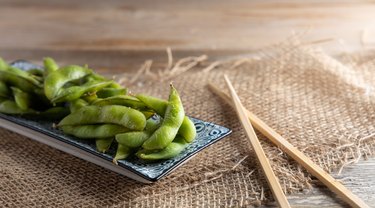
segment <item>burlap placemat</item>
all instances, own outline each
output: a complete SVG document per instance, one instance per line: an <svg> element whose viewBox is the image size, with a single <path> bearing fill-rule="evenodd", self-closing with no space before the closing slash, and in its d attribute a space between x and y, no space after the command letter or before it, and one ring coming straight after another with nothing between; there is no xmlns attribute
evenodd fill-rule
<svg viewBox="0 0 375 208"><path fill-rule="evenodd" d="M132 92L142 92L167 98L169 80L173 80L174 84L181 94L187 114L231 128L233 132L230 136L200 153L183 166L159 182L149 185L142 184L11 132L0 128L0 203L6 207L134 207L240 207L257 204L272 197L251 149L247 149L246 140L240 124L233 110L207 89L206 84L210 81L224 88L222 74L228 74L246 107L258 116L321 166L328 171L341 171L343 167L358 160L363 156L367 157L375 153L375 127L374 90L375 72L373 56L345 56L335 59L321 51L305 47L291 46L276 47L247 61L234 61L229 64L218 64L208 70L203 71L198 67L161 82L142 76L133 81ZM298 192L310 187L311 179L309 174L259 134L263 146L274 170L286 192Z"/></svg>

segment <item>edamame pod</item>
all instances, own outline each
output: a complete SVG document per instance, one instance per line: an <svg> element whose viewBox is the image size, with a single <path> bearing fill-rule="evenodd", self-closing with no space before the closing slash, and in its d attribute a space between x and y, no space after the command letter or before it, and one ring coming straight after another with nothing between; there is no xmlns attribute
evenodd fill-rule
<svg viewBox="0 0 375 208"><path fill-rule="evenodd" d="M100 82L99 82L93 81L95 82L90 82L83 84L85 85L77 86L73 86L65 89L61 89L56 97L52 98L51 101L53 103L72 101L77 99L84 95L86 93L95 92L107 86L112 83L112 81Z"/></svg>
<svg viewBox="0 0 375 208"><path fill-rule="evenodd" d="M150 138L143 143L142 147L149 150L162 149L169 145L173 140L175 138L184 118L184 110L180 98L176 89L175 89L171 83L170 87L171 87L168 104L162 125L152 134Z"/></svg>
<svg viewBox="0 0 375 208"><path fill-rule="evenodd" d="M130 131L128 129L122 126L114 124L94 124L92 125L78 125L74 126L68 125L59 127L64 133L75 136L82 139L102 139L106 138L113 137L118 134Z"/></svg>
<svg viewBox="0 0 375 208"><path fill-rule="evenodd" d="M105 87L107 88L104 88L100 90L96 93L99 99L100 98L105 98L121 95L126 95L127 93L127 89L123 88L119 89L115 88L111 88Z"/></svg>
<svg viewBox="0 0 375 208"><path fill-rule="evenodd" d="M155 112L147 110L142 110L141 112L143 113L146 118L147 119L148 119L155 115Z"/></svg>
<svg viewBox="0 0 375 208"><path fill-rule="evenodd" d="M88 104L85 100L81 99L76 99L78 100L75 100L71 102L70 103L69 108L71 113L75 112L82 107L87 106Z"/></svg>
<svg viewBox="0 0 375 208"><path fill-rule="evenodd" d="M29 107L31 103L31 98L29 94L24 92L21 90L15 87L11 87L14 97L14 99L18 107L22 110L27 110Z"/></svg>
<svg viewBox="0 0 375 208"><path fill-rule="evenodd" d="M7 100L0 103L0 112L7 114L35 114L36 112L35 110L31 109L22 110L22 109L18 107L18 106L15 102L10 100Z"/></svg>
<svg viewBox="0 0 375 208"><path fill-rule="evenodd" d="M109 88L118 89L126 89L127 91L127 88L123 88L119 83L115 82L113 82L109 87Z"/></svg>
<svg viewBox="0 0 375 208"><path fill-rule="evenodd" d="M38 76L36 75L30 74L30 77L36 80L40 83L43 83L44 81L43 77ZM39 85L42 87L42 84Z"/></svg>
<svg viewBox="0 0 375 208"><path fill-rule="evenodd" d="M178 131L178 135L182 136L185 140L186 142L191 143L196 137L196 128L193 122L186 116L185 116L181 125Z"/></svg>
<svg viewBox="0 0 375 208"><path fill-rule="evenodd" d="M96 124L103 123L108 123L121 125L130 129L135 130L143 130L146 124L146 119L144 115L140 111L130 108L123 106L112 105L110 106L102 106L104 107L96 106L85 106L76 111L77 112L72 113L63 119L57 126L72 125Z"/></svg>
<svg viewBox="0 0 375 208"><path fill-rule="evenodd" d="M41 87L42 87L38 81L33 78L29 76L28 77L24 77L8 71L0 70L0 81L1 81L7 84L7 85L16 87L25 92L33 93L37 93Z"/></svg>
<svg viewBox="0 0 375 208"><path fill-rule="evenodd" d="M100 106L111 105L118 105L125 106L133 108L142 110L147 108L145 104L141 102L136 98L132 96L126 95L118 95L120 96L115 96L102 99L99 99L92 103L94 105Z"/></svg>
<svg viewBox="0 0 375 208"><path fill-rule="evenodd" d="M103 139L98 139L94 140L96 141L96 147L99 152L104 153L109 149L114 139L115 138L107 138Z"/></svg>
<svg viewBox="0 0 375 208"><path fill-rule="evenodd" d="M43 61L44 67L44 77L46 77L51 73L55 71L59 68L55 61L51 58L50 57L46 57L46 59L45 57Z"/></svg>
<svg viewBox="0 0 375 208"><path fill-rule="evenodd" d="M27 71L27 72L35 78L37 77L37 79L44 79L43 78L43 70L36 68L35 69L31 69ZM39 81L41 80L37 80Z"/></svg>
<svg viewBox="0 0 375 208"><path fill-rule="evenodd" d="M89 94L82 96L82 99L86 101L86 102L90 104L98 100L98 98L96 94L97 93L89 93Z"/></svg>
<svg viewBox="0 0 375 208"><path fill-rule="evenodd" d="M35 85L39 87L42 87L42 83L38 80L40 78L35 76L31 74L26 71L20 69L12 66L8 66L8 67L5 73L11 73L18 76L22 77Z"/></svg>
<svg viewBox="0 0 375 208"><path fill-rule="evenodd" d="M92 73L90 69L75 65L71 65L59 69L50 73L45 79L44 84L44 91L47 98L51 100L58 96L58 94L62 87L67 83L74 80L80 79Z"/></svg>
<svg viewBox="0 0 375 208"><path fill-rule="evenodd" d="M163 117L165 113L168 105L168 101L166 100L165 100L151 96L150 96L143 94L139 94L135 96L137 98L142 102L148 107L152 109L158 114Z"/></svg>
<svg viewBox="0 0 375 208"><path fill-rule="evenodd" d="M49 120L58 120L63 118L69 114L71 112L65 107L53 107L34 115L33 114L33 118L39 118Z"/></svg>
<svg viewBox="0 0 375 208"><path fill-rule="evenodd" d="M7 71L23 77L27 77L31 75L26 71L19 69L15 67L11 66L8 65L7 70Z"/></svg>
<svg viewBox="0 0 375 208"><path fill-rule="evenodd" d="M0 56L0 70L6 70L8 66L8 65Z"/></svg>
<svg viewBox="0 0 375 208"><path fill-rule="evenodd" d="M152 118L147 120L146 126L144 131L134 132L130 132L118 134L116 136L116 140L118 143L118 147L116 153L116 155L113 161L116 165L117 164L117 160L125 159L130 153L132 149L139 148L150 136L160 125L160 119L152 119Z"/></svg>
<svg viewBox="0 0 375 208"><path fill-rule="evenodd" d="M116 141L120 144L126 145L127 146L131 148L137 148L141 146L150 136L150 133L143 131L136 131L132 132L129 132L121 134L116 135Z"/></svg>
<svg viewBox="0 0 375 208"><path fill-rule="evenodd" d="M8 87L4 82L0 81L0 97L6 97L10 96L10 91Z"/></svg>
<svg viewBox="0 0 375 208"><path fill-rule="evenodd" d="M167 108L168 102L168 101L154 97L145 95L144 94L140 94L135 96L141 101L148 107L152 109L158 114L162 116L165 114ZM185 116L180 128L178 132L178 134L182 136L186 141L190 143L195 139L196 135L196 129L194 123L186 116Z"/></svg>
<svg viewBox="0 0 375 208"><path fill-rule="evenodd" d="M116 136L116 141L120 144L122 144L131 148L137 148L141 146L151 135L160 125L160 120L156 120L151 118L147 120L146 126L144 131L137 131L129 132L118 134Z"/></svg>
<svg viewBox="0 0 375 208"><path fill-rule="evenodd" d="M119 143L117 149L116 154L113 160L113 164L114 162L117 166L117 161L119 160L126 159L129 155L131 153L131 149L128 147Z"/></svg>
<svg viewBox="0 0 375 208"><path fill-rule="evenodd" d="M103 76L96 73L93 73L91 74L84 79L87 81L108 81L108 79ZM88 66L84 67L87 68L87 67Z"/></svg>
<svg viewBox="0 0 375 208"><path fill-rule="evenodd" d="M136 155L140 158L146 160L152 160L169 159L174 157L181 153L186 147L188 144L184 139L180 137L176 137L173 142L163 149L159 151L151 150L144 150L144 149L137 152Z"/></svg>

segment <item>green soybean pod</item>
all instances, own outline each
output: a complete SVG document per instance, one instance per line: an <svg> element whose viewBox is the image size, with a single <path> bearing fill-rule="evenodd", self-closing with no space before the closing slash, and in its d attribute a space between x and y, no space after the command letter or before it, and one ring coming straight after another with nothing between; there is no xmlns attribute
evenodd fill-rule
<svg viewBox="0 0 375 208"><path fill-rule="evenodd" d="M91 125L74 125L76 126L68 125L59 127L64 133L75 136L82 139L103 139L111 137L114 137L115 135L129 131L130 130L122 126L114 124L93 124Z"/></svg>
<svg viewBox="0 0 375 208"><path fill-rule="evenodd" d="M0 97L9 97L11 93L10 92L9 88L8 87L4 82L0 81Z"/></svg>
<svg viewBox="0 0 375 208"><path fill-rule="evenodd" d="M104 153L109 149L114 139L113 136L112 138L98 139L95 140L96 144L96 147L99 152Z"/></svg>
<svg viewBox="0 0 375 208"><path fill-rule="evenodd" d="M81 99L85 100L87 103L91 104L99 99L96 94L97 93L88 93L90 94L86 94L81 97Z"/></svg>
<svg viewBox="0 0 375 208"><path fill-rule="evenodd" d="M22 77L25 79L26 79L36 85L41 86L40 80L42 80L43 79L39 76L41 71L40 69L30 69L26 71L6 64L7 63L2 63L4 64L0 64L4 66L0 67L0 71L4 71L1 73L4 75L5 71L14 75Z"/></svg>
<svg viewBox="0 0 375 208"><path fill-rule="evenodd" d="M114 163L117 164L117 160L125 159L130 153L133 149L138 148L142 146L143 142L147 140L156 128L157 129L160 125L160 119L148 119L146 125L145 129L144 131L132 132L117 134L115 138L118 143L118 147L117 149L115 158L113 160Z"/></svg>
<svg viewBox="0 0 375 208"><path fill-rule="evenodd" d="M27 93L26 93L19 89L15 87L11 87L14 97L14 99L18 107L22 110L27 110L29 107L31 103L31 96Z"/></svg>
<svg viewBox="0 0 375 208"><path fill-rule="evenodd" d="M143 94L139 94L135 96L137 98L142 102L148 107L152 109L158 114L163 117L165 113L168 105L168 101L166 100L165 100L151 96L150 96Z"/></svg>
<svg viewBox="0 0 375 208"><path fill-rule="evenodd" d="M142 145L151 135L160 125L160 120L155 120L151 118L147 120L146 126L144 131L135 131L118 134L116 136L116 141L120 144L122 144L131 148L137 148L142 146Z"/></svg>
<svg viewBox="0 0 375 208"><path fill-rule="evenodd" d="M130 108L123 106L112 105L110 106L102 106L104 107L96 106L85 106L65 117L57 126L72 125L77 125L92 124L105 123L118 124L133 130L143 130L146 124L146 119L144 115L140 111Z"/></svg>
<svg viewBox="0 0 375 208"><path fill-rule="evenodd" d="M39 91L37 90L40 90L42 86L40 83L40 82L29 76L25 77L9 71L1 70L0 71L0 80L10 86L13 86L18 88L25 92L35 93Z"/></svg>
<svg viewBox="0 0 375 208"><path fill-rule="evenodd" d="M151 133L152 133L158 128L159 128L162 123L163 119L164 118L158 117L160 118L151 118L147 120L146 125L144 131Z"/></svg>
<svg viewBox="0 0 375 208"><path fill-rule="evenodd" d="M196 128L193 122L186 116L185 116L181 125L178 131L178 135L182 136L186 141L186 142L191 143L196 137Z"/></svg>
<svg viewBox="0 0 375 208"><path fill-rule="evenodd" d="M76 80L80 79L92 73L91 69L84 68L80 66L74 65L68 65L70 66L63 67L58 70L51 72L46 78L45 76L44 87L44 91L47 98L51 100L56 97L63 86L67 83Z"/></svg>
<svg viewBox="0 0 375 208"><path fill-rule="evenodd" d="M149 150L162 149L171 143L176 136L178 131L183 121L184 117L184 110L182 105L181 100L177 91L171 83L170 87L171 87L168 103L165 115L164 114L164 119L160 127L152 134L150 138L143 143L142 147Z"/></svg>
<svg viewBox="0 0 375 208"><path fill-rule="evenodd" d="M74 86L64 89L64 88L60 90L58 94L53 98L51 100L52 103L66 102L75 100L79 98L85 94L86 93L95 92L107 86L113 82L111 81L101 82L97 82L95 81L93 82L85 83L84 85L80 86Z"/></svg>
<svg viewBox="0 0 375 208"><path fill-rule="evenodd" d="M141 112L143 113L146 118L147 119L148 119L155 115L155 112L148 110L142 110Z"/></svg>
<svg viewBox="0 0 375 208"><path fill-rule="evenodd" d="M47 58L44 58L43 62L44 66L44 77L48 76L51 73L59 69L59 67L55 61L53 61L55 60L49 57L45 57Z"/></svg>
<svg viewBox="0 0 375 208"><path fill-rule="evenodd" d="M36 75L30 73L30 71L27 71L31 74L29 76L34 79L38 81L39 83L43 83L44 82L44 78L40 76Z"/></svg>
<svg viewBox="0 0 375 208"><path fill-rule="evenodd" d="M107 87L105 88L104 88L98 91L97 94L98 98L105 98L121 95L126 95L127 93L127 89L125 88L116 89L118 88L111 88Z"/></svg>
<svg viewBox="0 0 375 208"><path fill-rule="evenodd" d="M29 108L30 109L23 110L20 108L18 106L14 101L8 100L6 100L0 103L0 111L1 113L10 114L20 114L18 115L27 114L35 114L38 113L34 110Z"/></svg>
<svg viewBox="0 0 375 208"><path fill-rule="evenodd" d="M36 68L35 69L31 69L27 71L31 76L38 79L38 81L43 79L43 74L44 74L43 70Z"/></svg>
<svg viewBox="0 0 375 208"><path fill-rule="evenodd" d="M116 135L116 142L117 140L119 144L122 144L127 146L131 148L137 148L141 146L150 136L151 135L147 132L143 131L132 131L134 132L129 132L121 134Z"/></svg>
<svg viewBox="0 0 375 208"><path fill-rule="evenodd" d="M90 76L85 77L86 82L89 81L108 81L108 79L103 76L96 73L93 73L89 75ZM87 69L87 66L86 67Z"/></svg>
<svg viewBox="0 0 375 208"><path fill-rule="evenodd" d="M30 74L26 71L20 69L12 66L8 66L7 69L7 71L23 77L28 77Z"/></svg>
<svg viewBox="0 0 375 208"><path fill-rule="evenodd" d="M115 156L113 160L113 163L118 164L117 161L120 160L126 159L130 154L131 153L131 149L125 145L119 144L118 143L117 150Z"/></svg>
<svg viewBox="0 0 375 208"><path fill-rule="evenodd" d="M69 109L68 109L64 107L56 106L58 107L53 107L39 113L35 115L33 115L33 118L38 118L46 120L59 120L63 118L69 114L70 113Z"/></svg>
<svg viewBox="0 0 375 208"><path fill-rule="evenodd" d="M75 112L79 109L83 107L88 105L88 103L83 99L78 99L76 100L75 100L69 103L69 108L71 113Z"/></svg>
<svg viewBox="0 0 375 208"><path fill-rule="evenodd" d="M109 88L118 89L126 89L127 91L127 88L125 88L118 83L117 82L113 82L109 87Z"/></svg>
<svg viewBox="0 0 375 208"><path fill-rule="evenodd" d="M92 103L94 105L100 106L111 105L118 105L130 107L136 109L141 109L139 110L147 109L147 106L136 98L132 96L126 95L118 95L120 96L115 96L102 99L99 99Z"/></svg>
<svg viewBox="0 0 375 208"><path fill-rule="evenodd" d="M152 109L158 114L162 116L164 116L165 113L167 108L168 102L168 101L154 97L145 95L144 94L140 94L135 96L141 101L148 107ZM190 143L191 142L196 138L196 129L194 123L186 116L185 116L180 128L178 132L178 134L182 136L186 141Z"/></svg>
<svg viewBox="0 0 375 208"><path fill-rule="evenodd" d="M8 65L0 56L0 70L7 70Z"/></svg>
<svg viewBox="0 0 375 208"><path fill-rule="evenodd" d="M8 67L5 73L10 73L21 77L28 80L30 82L37 86L41 87L42 85L42 84L39 80L38 81L39 77L36 77L28 72L12 66L8 66Z"/></svg>
<svg viewBox="0 0 375 208"><path fill-rule="evenodd" d="M163 149L158 151L152 150L140 150L135 154L140 158L146 160L154 160L169 159L174 157L181 153L184 150L188 144L184 139L180 137L176 137L173 142L168 145Z"/></svg>

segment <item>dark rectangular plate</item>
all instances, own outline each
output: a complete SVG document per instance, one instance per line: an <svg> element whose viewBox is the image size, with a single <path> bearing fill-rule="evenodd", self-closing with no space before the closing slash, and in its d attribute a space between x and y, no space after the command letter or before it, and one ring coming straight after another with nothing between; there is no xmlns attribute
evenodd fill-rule
<svg viewBox="0 0 375 208"><path fill-rule="evenodd" d="M143 161L134 156L131 156L125 160L118 161L118 166L111 162L115 153L115 148L111 148L107 153L101 153L96 150L95 143L91 140L84 140L71 136L65 134L61 131L52 127L54 122L48 121L27 119L17 116L13 116L0 114L0 126L20 134L68 153L106 168L141 182L147 183L154 182L171 172L202 150L218 141L231 133L230 129L208 122L193 118L191 118L195 125L197 132L197 137L184 151L177 156L171 159L151 163ZM26 70L33 68L39 67L28 62L24 61L18 61L11 64L17 67Z"/></svg>

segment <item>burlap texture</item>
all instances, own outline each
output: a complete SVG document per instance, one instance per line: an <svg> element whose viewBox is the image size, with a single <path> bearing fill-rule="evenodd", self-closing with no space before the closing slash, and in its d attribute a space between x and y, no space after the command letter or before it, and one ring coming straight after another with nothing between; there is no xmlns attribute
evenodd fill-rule
<svg viewBox="0 0 375 208"><path fill-rule="evenodd" d="M267 184L257 164L253 151L247 149L246 140L240 124L233 110L207 89L206 84L210 81L225 89L222 76L225 72L232 81L245 106L325 169L340 171L341 167L356 161L362 156L371 156L375 151L375 142L372 136L375 132L375 110L373 106L375 77L374 56L345 56L335 59L318 50L303 47L283 46L258 54L258 59L233 68L229 63L203 74L199 67L172 79L182 98L187 114L200 119L210 121L230 128L234 131L230 136L203 151L184 165L160 181L151 185L144 185L92 164L3 129L0 130L0 203L6 207L155 207L244 207L251 204L258 204L263 200L272 199ZM284 188L288 193L301 191L310 187L311 180L310 175L262 136L258 134L262 144L274 170ZM131 87L133 92L142 92L167 98L169 81L161 82L149 80L142 80Z"/></svg>

